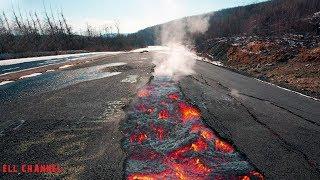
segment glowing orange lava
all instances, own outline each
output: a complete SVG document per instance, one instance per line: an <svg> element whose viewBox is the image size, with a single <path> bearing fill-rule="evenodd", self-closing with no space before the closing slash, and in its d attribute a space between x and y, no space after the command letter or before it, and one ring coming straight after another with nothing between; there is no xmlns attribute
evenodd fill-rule
<svg viewBox="0 0 320 180"><path fill-rule="evenodd" d="M172 93L167 96L172 100L177 101L179 98L179 94L177 93Z"/></svg>
<svg viewBox="0 0 320 180"><path fill-rule="evenodd" d="M159 173L135 173L128 176L128 180L152 180L167 179L168 174L169 174L171 173L167 170L164 171Z"/></svg>
<svg viewBox="0 0 320 180"><path fill-rule="evenodd" d="M163 140L165 133L165 129L162 127L160 127L152 126L152 130L153 129L155 134L157 138L157 139L162 140Z"/></svg>
<svg viewBox="0 0 320 180"><path fill-rule="evenodd" d="M215 136L213 132L209 129L202 125L197 124L193 124L195 125L192 125L191 130L192 133L200 133L201 136L207 140L213 140L213 139Z"/></svg>
<svg viewBox="0 0 320 180"><path fill-rule="evenodd" d="M204 174L210 173L212 171L211 168L204 164L201 160L202 159L197 158L192 160L196 162L192 162L195 164L196 168L197 171Z"/></svg>
<svg viewBox="0 0 320 180"><path fill-rule="evenodd" d="M169 179L192 180L215 179L249 180L254 179L262 180L265 178L250 166L245 163L239 163L239 169L236 162L244 161L237 153L233 154L226 154L235 152L234 147L229 143L219 138L215 131L211 130L202 120L200 110L186 102L182 92L178 90L177 84L164 76L164 80L160 79L138 91L138 97L131 107L134 111L129 110L130 115L124 126L126 139L123 144L128 156L125 174L127 179L132 180L152 180Z"/></svg>
<svg viewBox="0 0 320 180"><path fill-rule="evenodd" d="M154 112L154 108L149 108L145 111L149 114L152 114Z"/></svg>
<svg viewBox="0 0 320 180"><path fill-rule="evenodd" d="M265 179L263 175L258 172L254 171L253 171L249 173L250 175L255 177L256 178L260 180L264 180Z"/></svg>
<svg viewBox="0 0 320 180"><path fill-rule="evenodd" d="M197 152L204 151L208 148L208 144L206 143L204 139L200 138L198 139L193 144L192 142L191 148L192 150Z"/></svg>
<svg viewBox="0 0 320 180"><path fill-rule="evenodd" d="M146 89L140 89L142 90L138 91L138 97L146 97L150 96L150 91Z"/></svg>
<svg viewBox="0 0 320 180"><path fill-rule="evenodd" d="M191 145L185 145L187 146L183 146L175 150L168 154L168 157L172 159L177 159L182 158L184 154L190 151L191 147Z"/></svg>
<svg viewBox="0 0 320 180"><path fill-rule="evenodd" d="M148 136L144 133L141 133L137 134L132 134L130 137L130 142L132 143L133 142L137 142L141 144L143 141L147 140Z"/></svg>
<svg viewBox="0 0 320 180"><path fill-rule="evenodd" d="M250 177L248 176L242 176L241 175L240 180L250 180Z"/></svg>
<svg viewBox="0 0 320 180"><path fill-rule="evenodd" d="M158 118L161 119L168 119L169 117L169 111L165 109L164 109L160 111L158 115Z"/></svg>
<svg viewBox="0 0 320 180"><path fill-rule="evenodd" d="M188 159L190 158L185 158L180 160L182 161L178 163L174 162L170 163L167 164L170 166L171 166L174 172L174 173L178 179L187 180L205 179L204 176L208 175L212 170L210 167L203 163L201 159L199 158L194 158Z"/></svg>
<svg viewBox="0 0 320 180"><path fill-rule="evenodd" d="M183 122L185 122L191 120L199 119L200 118L200 114L199 110L191 106L186 104L187 103L179 103L179 107L181 114L181 118Z"/></svg>
<svg viewBox="0 0 320 180"><path fill-rule="evenodd" d="M232 153L234 152L234 148L228 143L222 140L217 139L216 141L215 139L215 147L217 151L228 153Z"/></svg>

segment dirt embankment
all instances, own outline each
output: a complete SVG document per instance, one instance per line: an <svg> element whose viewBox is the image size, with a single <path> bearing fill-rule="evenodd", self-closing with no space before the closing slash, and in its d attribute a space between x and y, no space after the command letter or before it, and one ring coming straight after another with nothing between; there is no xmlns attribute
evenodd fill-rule
<svg viewBox="0 0 320 180"><path fill-rule="evenodd" d="M279 37L265 37L249 36L225 38L213 39L206 41L203 46L204 48L200 52L208 57L209 59L222 62L229 68L246 73L252 76L295 90L317 97L320 97L320 36L307 36L289 34Z"/></svg>

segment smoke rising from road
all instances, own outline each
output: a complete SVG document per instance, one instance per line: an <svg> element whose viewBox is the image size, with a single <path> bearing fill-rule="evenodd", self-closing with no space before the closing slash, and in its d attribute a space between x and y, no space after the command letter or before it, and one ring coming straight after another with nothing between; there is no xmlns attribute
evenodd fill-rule
<svg viewBox="0 0 320 180"><path fill-rule="evenodd" d="M192 35L196 34L200 34L206 32L209 26L209 16L204 17L202 16L195 16L191 17L187 17L181 20L175 20L165 24L161 26L159 35L158 39L160 44L168 47L168 58L160 60L156 60L154 63L156 66L154 76L166 76L179 77L187 75L194 73L193 69L196 59L196 55L190 49L193 45ZM180 1L167 1L169 11L174 11L177 13L183 9L183 3L177 4ZM171 8L169 7L180 7L178 8ZM159 59L158 57L154 59Z"/></svg>

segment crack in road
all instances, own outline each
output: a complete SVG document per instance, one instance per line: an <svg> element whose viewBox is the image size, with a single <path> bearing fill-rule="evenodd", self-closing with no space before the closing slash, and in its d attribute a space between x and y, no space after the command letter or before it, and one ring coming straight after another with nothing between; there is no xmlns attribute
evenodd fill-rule
<svg viewBox="0 0 320 180"><path fill-rule="evenodd" d="M230 130L224 126L222 124L221 118L220 118L217 116L207 108L206 98L204 97L204 93L201 93L201 96L200 96L205 105L203 107L208 114L213 117L217 120L219 124L216 123L215 125L218 126L218 127L222 133L226 135L227 136L223 136L223 137L228 139L229 141L233 138L232 137ZM180 84L178 85L180 89L182 89L181 85ZM183 95L186 97L188 97L185 94Z"/></svg>
<svg viewBox="0 0 320 180"><path fill-rule="evenodd" d="M284 146L287 150L301 154L311 168L320 173L319 167L317 163L309 158L304 152L284 139L284 138L265 123L260 121L256 115L250 111L248 107L243 104L240 100L228 93L227 95L233 99L241 105L252 118L254 121L258 123L264 127L272 134L280 140L285 146ZM256 97L248 95L243 93L238 93L240 94L249 97L257 99L265 102L269 102L272 105L276 107L286 111L302 119L315 125L319 126L319 124L313 121L307 119L277 104L271 101ZM193 76L190 76L197 81L210 87L214 87L200 74L200 78L204 81L202 81ZM230 93L231 89L230 88L224 85L217 81L210 78L207 78L215 82L224 89L229 91Z"/></svg>
<svg viewBox="0 0 320 180"><path fill-rule="evenodd" d="M261 101L267 102L274 106L283 110L289 113L306 121L314 125L316 125L320 127L320 123L313 121L302 116L274 102L270 100L265 99L250 95L240 92L238 94L249 97L254 98ZM208 77L204 77L204 76L200 74L201 79L203 79L205 85L206 84L208 86L212 87L212 86L205 78L209 79L215 82L225 90L230 91L232 90L228 87L217 81L213 79ZM201 81L193 76L192 77L192 78L200 82L202 82ZM235 97L233 95L227 94L231 97ZM303 110L297 109L298 110L302 111Z"/></svg>
<svg viewBox="0 0 320 180"><path fill-rule="evenodd" d="M256 99L262 101L270 103L270 104L279 108L285 111L287 111L287 112L300 118L311 123L320 127L320 123L310 120L298 114L297 114L290 110L284 107L279 105L272 101L265 99L257 97L250 95L240 92L238 93L241 94L241 95Z"/></svg>

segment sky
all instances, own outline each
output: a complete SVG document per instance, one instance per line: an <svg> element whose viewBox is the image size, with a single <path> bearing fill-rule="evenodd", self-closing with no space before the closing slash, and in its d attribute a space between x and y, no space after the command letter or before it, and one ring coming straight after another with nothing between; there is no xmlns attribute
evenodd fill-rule
<svg viewBox="0 0 320 180"><path fill-rule="evenodd" d="M150 26L166 22L183 17L215 11L226 8L249 4L259 2L264 0L0 0L0 12L3 11L9 15L12 15L12 6L16 9L20 8L23 15L27 14L35 11L43 15L45 6L48 11L51 8L54 14L58 12L62 9L67 20L71 25L75 31L79 32L85 29L85 28L89 23L93 28L100 29L107 25L114 25L115 21L119 22L120 30L121 33L132 33Z"/></svg>

